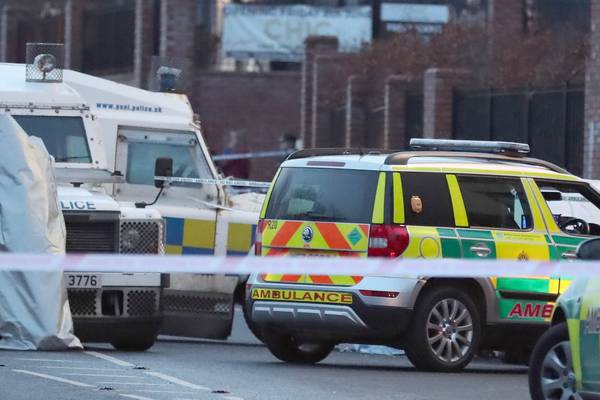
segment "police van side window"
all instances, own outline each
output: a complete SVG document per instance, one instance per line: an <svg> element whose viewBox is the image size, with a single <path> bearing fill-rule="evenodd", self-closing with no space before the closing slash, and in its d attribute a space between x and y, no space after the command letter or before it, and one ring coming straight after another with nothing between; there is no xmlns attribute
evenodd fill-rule
<svg viewBox="0 0 600 400"><path fill-rule="evenodd" d="M529 230L532 226L531 212L522 183L519 178L504 178L469 176L457 176L463 199L469 224L472 227L519 230Z"/></svg>
<svg viewBox="0 0 600 400"><path fill-rule="evenodd" d="M50 116L28 115L13 115L13 117L28 135L41 138L49 153L55 158L56 162L75 163L91 163L92 161L88 146L85 128L81 117Z"/></svg>
<svg viewBox="0 0 600 400"><path fill-rule="evenodd" d="M405 225L426 226L454 227L455 223L451 199L445 174L439 173L405 172L401 173L405 210Z"/></svg>
<svg viewBox="0 0 600 400"><path fill-rule="evenodd" d="M164 132L132 128L121 128L118 133L127 138L127 156L126 181L131 184L154 185L154 168L156 158L167 157L173 159L173 176L183 178L213 178L207 163L193 132L174 131ZM197 184L189 183L173 182L171 186L199 188Z"/></svg>

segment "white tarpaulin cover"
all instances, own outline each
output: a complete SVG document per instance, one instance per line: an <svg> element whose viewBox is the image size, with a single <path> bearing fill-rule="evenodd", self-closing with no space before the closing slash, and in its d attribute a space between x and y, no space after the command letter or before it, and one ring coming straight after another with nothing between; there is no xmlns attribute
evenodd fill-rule
<svg viewBox="0 0 600 400"><path fill-rule="evenodd" d="M340 50L344 52L358 51L364 43L372 42L372 16L371 6L323 7L302 5L282 6L229 4L224 7L223 47L226 56L240 59L253 58L286 61L301 61L304 53L304 41L308 36L315 35L337 36L340 44Z"/></svg>
<svg viewBox="0 0 600 400"><path fill-rule="evenodd" d="M53 162L40 139L28 136L11 117L0 113L0 251L5 252L62 254L65 250L66 230L57 198ZM61 270L47 272L0 271L0 349L31 350L57 350L83 347L73 333L73 324Z"/></svg>

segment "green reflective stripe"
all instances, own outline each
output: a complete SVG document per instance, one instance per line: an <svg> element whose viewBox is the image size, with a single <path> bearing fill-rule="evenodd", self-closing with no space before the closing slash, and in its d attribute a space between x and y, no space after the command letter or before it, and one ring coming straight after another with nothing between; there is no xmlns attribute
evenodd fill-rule
<svg viewBox="0 0 600 400"><path fill-rule="evenodd" d="M560 258L559 255L558 249L554 246L553 245L549 245L548 247L549 253L549 259L552 260L557 260Z"/></svg>
<svg viewBox="0 0 600 400"><path fill-rule="evenodd" d="M487 230L465 229L457 229L458 235L463 238L484 239L490 240L494 240L493 236L491 231Z"/></svg>
<svg viewBox="0 0 600 400"><path fill-rule="evenodd" d="M393 173L393 208L394 206L393 215L393 222L396 224L405 224L404 204L404 200L402 184L401 175L398 173Z"/></svg>
<svg viewBox="0 0 600 400"><path fill-rule="evenodd" d="M377 224L383 224L384 220L385 193L386 179L386 172L380 172L378 181L377 190L374 202L373 212L372 223Z"/></svg>
<svg viewBox="0 0 600 400"><path fill-rule="evenodd" d="M448 186L450 192L454 216L455 218L455 223L457 227L469 227L465 206L457 179L455 175L446 175Z"/></svg>
<svg viewBox="0 0 600 400"><path fill-rule="evenodd" d="M554 241L557 245L561 245L576 246L580 243L589 238L583 237L579 238L579 237L566 236L560 235L552 235L552 237Z"/></svg>
<svg viewBox="0 0 600 400"><path fill-rule="evenodd" d="M264 200L260 215L260 218L264 220L266 213L268 205L274 185L280 173L281 169L278 169L267 192L266 196Z"/></svg>
<svg viewBox="0 0 600 400"><path fill-rule="evenodd" d="M461 248L459 240L457 239L446 238L442 237L440 239L442 250L442 258L461 258Z"/></svg>
<svg viewBox="0 0 600 400"><path fill-rule="evenodd" d="M540 279L518 278L506 278L498 277L497 282L497 290L520 291L532 292L541 293L550 293L550 279Z"/></svg>
<svg viewBox="0 0 600 400"><path fill-rule="evenodd" d="M457 236L457 235L454 229L446 228L437 228L438 233L440 237L449 237L456 238Z"/></svg>

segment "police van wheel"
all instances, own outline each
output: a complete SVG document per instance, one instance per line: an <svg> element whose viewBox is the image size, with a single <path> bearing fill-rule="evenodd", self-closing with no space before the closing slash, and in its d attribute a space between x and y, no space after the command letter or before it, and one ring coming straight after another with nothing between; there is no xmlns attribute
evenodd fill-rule
<svg viewBox="0 0 600 400"><path fill-rule="evenodd" d="M459 372L470 362L477 351L481 340L481 323L480 314L474 302L464 291L451 287L436 287L423 294L414 310L412 322L407 335L405 350L407 356L413 365L421 370L444 372Z"/></svg>
<svg viewBox="0 0 600 400"><path fill-rule="evenodd" d="M289 335L274 332L269 330L262 333L262 339L266 346L275 357L284 362L302 364L311 364L316 363L324 359L330 354L333 349L334 345L329 343L313 342L307 342L296 339Z"/></svg>
<svg viewBox="0 0 600 400"><path fill-rule="evenodd" d="M156 340L156 335L148 336L125 337L121 337L111 340L111 344L115 349L125 351L145 351L151 348L154 344Z"/></svg>
<svg viewBox="0 0 600 400"><path fill-rule="evenodd" d="M540 400L552 398L582 399L576 390L576 381L572 363L571 349L569 341L567 323L561 323L551 328L540 338L533 351L530 362L529 375L529 389L532 400Z"/></svg>

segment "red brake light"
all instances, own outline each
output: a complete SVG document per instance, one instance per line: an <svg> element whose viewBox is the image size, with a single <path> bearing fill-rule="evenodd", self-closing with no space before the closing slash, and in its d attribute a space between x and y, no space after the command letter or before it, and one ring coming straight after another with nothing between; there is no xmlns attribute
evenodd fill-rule
<svg viewBox="0 0 600 400"><path fill-rule="evenodd" d="M373 297L392 298L396 298L399 294L399 292L384 291L366 290L359 290L360 293L365 296Z"/></svg>
<svg viewBox="0 0 600 400"><path fill-rule="evenodd" d="M400 256L406 249L409 243L409 235L405 226L395 225L371 225L370 231L368 255L378 257L388 257L392 258Z"/></svg>
<svg viewBox="0 0 600 400"><path fill-rule="evenodd" d="M255 241L255 255L257 256L261 256L262 254L262 233L266 224L265 220L260 219L262 220L259 220L256 228Z"/></svg>

